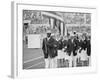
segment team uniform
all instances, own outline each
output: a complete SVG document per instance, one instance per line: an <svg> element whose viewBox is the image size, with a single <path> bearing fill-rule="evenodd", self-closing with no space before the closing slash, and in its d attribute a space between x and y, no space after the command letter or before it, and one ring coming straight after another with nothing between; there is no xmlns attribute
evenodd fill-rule
<svg viewBox="0 0 100 80"><path fill-rule="evenodd" d="M82 66L84 66L86 61L87 61L88 57L87 59L87 41L85 40L81 40L80 43L80 48L81 46L80 53L80 59Z"/></svg>
<svg viewBox="0 0 100 80"><path fill-rule="evenodd" d="M91 45L90 40L87 40L87 54L89 65L90 67L91 63Z"/></svg>
<svg viewBox="0 0 100 80"><path fill-rule="evenodd" d="M57 57L57 41L51 37L49 38L44 38L43 41L43 46L42 47L44 55L45 61L45 68L56 68L57 66L56 55Z"/></svg>
<svg viewBox="0 0 100 80"><path fill-rule="evenodd" d="M71 40L72 39L68 39L66 43L65 42L66 48L65 49L66 55L66 59L68 59L69 63L69 67L73 67L72 66L73 61L72 63L73 59L73 44Z"/></svg>
<svg viewBox="0 0 100 80"><path fill-rule="evenodd" d="M58 39L58 51L57 49L58 53L57 59L58 61L58 67L63 67L64 59L65 56L63 50L62 51L63 47L63 42L61 38L59 41Z"/></svg>
<svg viewBox="0 0 100 80"><path fill-rule="evenodd" d="M73 66L76 67L77 65L78 54L79 44L79 40L75 37L73 40Z"/></svg>

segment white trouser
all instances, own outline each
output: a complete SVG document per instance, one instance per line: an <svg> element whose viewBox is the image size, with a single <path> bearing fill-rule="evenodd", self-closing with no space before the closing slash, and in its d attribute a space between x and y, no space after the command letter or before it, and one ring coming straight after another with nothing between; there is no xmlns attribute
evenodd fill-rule
<svg viewBox="0 0 100 80"><path fill-rule="evenodd" d="M80 51L79 53L80 49L78 49L77 54L78 64L79 62L80 57L81 59L81 55Z"/></svg>
<svg viewBox="0 0 100 80"><path fill-rule="evenodd" d="M91 65L91 56L88 56L89 64L90 67Z"/></svg>
<svg viewBox="0 0 100 80"><path fill-rule="evenodd" d="M87 60L87 51L86 50L82 50L81 53L81 60L83 61Z"/></svg>
<svg viewBox="0 0 100 80"><path fill-rule="evenodd" d="M77 56L73 56L73 66L76 67L76 64Z"/></svg>
<svg viewBox="0 0 100 80"><path fill-rule="evenodd" d="M76 67L76 64L77 56L73 56L73 52L71 52L71 55L69 57L69 67L73 67L72 66Z"/></svg>
<svg viewBox="0 0 100 80"><path fill-rule="evenodd" d="M45 59L45 68L57 68L57 58L56 57L52 58L48 57L49 58Z"/></svg>
<svg viewBox="0 0 100 80"><path fill-rule="evenodd" d="M65 54L62 50L58 50L58 54L57 59L61 59L65 58Z"/></svg>
<svg viewBox="0 0 100 80"><path fill-rule="evenodd" d="M69 57L69 67L72 67L73 55L72 51L71 54Z"/></svg>

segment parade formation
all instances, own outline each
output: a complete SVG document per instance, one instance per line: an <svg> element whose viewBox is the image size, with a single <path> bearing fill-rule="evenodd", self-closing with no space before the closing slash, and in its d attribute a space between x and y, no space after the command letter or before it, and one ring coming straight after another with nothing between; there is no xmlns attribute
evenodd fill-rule
<svg viewBox="0 0 100 80"><path fill-rule="evenodd" d="M47 33L47 38L44 38L43 41L43 47L42 47L44 55L45 61L45 68L49 68L64 67L71 67L86 66L90 66L90 63L91 49L90 36L89 36L85 34L81 34L83 35L79 36L78 35L75 31L74 34L73 32L74 36L71 36L69 33L68 35L63 37L58 35L56 37L54 34L53 36L49 30Z"/></svg>
<svg viewBox="0 0 100 80"><path fill-rule="evenodd" d="M37 50L36 53L32 53L32 55L36 54L41 53L43 59L41 64L41 66L43 62L44 63L43 67L46 68L58 68L75 67L82 67L91 66L91 14L87 13L72 12L64 13L66 12L62 12L44 11L24 10L23 13L24 20L23 23L23 41L24 49L23 49L25 53L22 54L26 55L24 54L28 55L29 54L27 50L30 48L27 46L30 42L28 41L29 35L35 35L37 34L41 36L40 39L41 42L40 43L41 46L40 46L39 50L35 49ZM31 64L35 64L34 62ZM33 39L31 42L34 41ZM32 49L33 51L35 50L33 49ZM26 57L28 56L23 56ZM39 66L38 64L37 67ZM36 44L38 44L37 42ZM38 57L37 59L39 59ZM41 50L43 51L40 51Z"/></svg>

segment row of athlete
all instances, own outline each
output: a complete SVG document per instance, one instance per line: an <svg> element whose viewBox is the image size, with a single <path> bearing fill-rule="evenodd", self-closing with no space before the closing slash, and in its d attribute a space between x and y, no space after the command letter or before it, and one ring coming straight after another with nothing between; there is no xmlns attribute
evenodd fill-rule
<svg viewBox="0 0 100 80"><path fill-rule="evenodd" d="M88 65L90 65L90 59L91 53L91 49L90 36L83 35L78 37L79 36L70 36L69 34L69 36L62 38L64 37L60 37L60 39L58 41L58 58L61 59L65 58L68 59L69 63L69 65L70 67L75 66L77 66L77 58L79 63L80 61L82 64L83 66L84 64L84 62L88 60Z"/></svg>
<svg viewBox="0 0 100 80"><path fill-rule="evenodd" d="M64 37L60 37L60 39L58 41L58 50L63 50L65 53L66 51L69 56L71 55L71 52L73 52L73 56L76 56L77 55L77 51L79 51L80 54L82 50L86 50L87 51L87 55L90 56L91 54L91 49L90 36L83 36L85 35L79 37L77 36L69 36L62 38Z"/></svg>
<svg viewBox="0 0 100 80"><path fill-rule="evenodd" d="M80 58L81 62L83 61L83 62L88 58L86 57L90 57L91 55L91 49L90 36L85 36L87 35L83 36L85 35L78 36L74 35L76 36L70 36L70 34L66 36L62 37L64 36L61 36L57 39L53 34L53 37L50 33L46 35L48 36L47 37L43 39L43 43L42 48L44 53L44 57L47 63L49 58L50 61L50 58L53 62L51 62L52 64L54 61L54 59L55 61L57 56L57 59L61 59L65 58L69 60L69 67L70 67L74 64L75 67L76 65L76 59L79 58Z"/></svg>

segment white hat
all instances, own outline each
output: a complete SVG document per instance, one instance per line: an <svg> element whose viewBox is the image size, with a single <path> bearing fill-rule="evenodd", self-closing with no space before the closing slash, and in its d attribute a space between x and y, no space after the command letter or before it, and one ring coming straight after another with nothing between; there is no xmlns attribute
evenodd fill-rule
<svg viewBox="0 0 100 80"><path fill-rule="evenodd" d="M55 36L54 32L53 34L52 32L51 36Z"/></svg>
<svg viewBox="0 0 100 80"><path fill-rule="evenodd" d="M51 33L51 30L47 30L47 33Z"/></svg>

